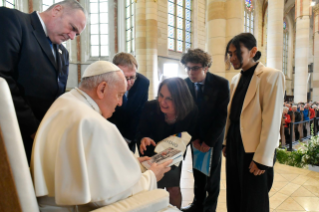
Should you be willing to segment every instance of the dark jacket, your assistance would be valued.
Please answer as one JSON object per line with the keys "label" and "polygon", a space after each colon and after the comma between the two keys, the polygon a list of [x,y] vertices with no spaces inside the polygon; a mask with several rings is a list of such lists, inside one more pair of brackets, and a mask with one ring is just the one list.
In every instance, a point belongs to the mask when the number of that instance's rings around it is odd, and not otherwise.
{"label": "dark jacket", "polygon": [[[177,121],[173,124],[168,124],[165,122],[165,118],[164,114],[160,110],[157,100],[153,100],[146,103],[140,121],[137,139],[138,143],[138,149],[139,149],[141,138],[148,137],[152,139],[157,143],[166,138],[177,133],[184,132],[184,131],[188,132],[193,137],[196,127],[196,120],[198,112],[196,107],[182,120]],[[147,151],[143,152],[145,156],[153,156],[155,147],[151,145],[147,147]]]}
{"label": "dark jacket", "polygon": [[69,60],[68,52],[63,45],[52,45],[55,50],[57,61],[55,61],[49,42],[46,36],[36,11],[31,14],[26,14],[14,9],[9,9],[4,7],[0,7],[0,76],[6,80],[9,85],[11,92],[20,128],[23,138],[27,138],[37,131],[39,123],[51,105],[58,96],[65,92],[68,74]]}
{"label": "dark jacket", "polygon": [[137,73],[137,78],[134,84],[130,90],[126,101],[123,96],[123,103],[121,107],[117,107],[111,118],[109,118],[109,121],[115,124],[121,133],[124,138],[131,140],[134,144],[136,137],[137,129],[141,113],[148,98],[149,81],[146,77],[141,74]]}
{"label": "dark jacket", "polygon": [[[203,89],[204,97],[203,102],[198,110],[199,111],[197,123],[197,127],[194,138],[192,140],[198,139],[202,142],[205,142],[209,147],[214,147],[216,143],[223,143],[225,125],[227,116],[227,108],[229,101],[229,84],[227,80],[211,73],[207,72],[207,74],[204,83],[204,91]],[[195,102],[195,89],[194,85],[189,78],[185,79],[185,80],[190,90]]]}

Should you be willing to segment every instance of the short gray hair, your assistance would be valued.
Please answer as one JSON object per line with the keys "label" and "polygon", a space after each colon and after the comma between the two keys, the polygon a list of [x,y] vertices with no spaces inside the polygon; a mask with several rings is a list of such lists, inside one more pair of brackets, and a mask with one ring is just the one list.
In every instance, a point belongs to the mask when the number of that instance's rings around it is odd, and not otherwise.
{"label": "short gray hair", "polygon": [[87,15],[88,17],[87,12],[78,1],[74,0],[63,0],[65,1],[58,2],[50,6],[47,10],[47,11],[52,9],[57,5],[61,5],[68,9],[73,10],[80,10],[84,13],[87,18]]}
{"label": "short gray hair", "polygon": [[288,113],[289,109],[288,107],[284,107],[283,110],[283,111],[287,111]]}
{"label": "short gray hair", "polygon": [[102,82],[106,82],[110,87],[114,87],[116,84],[122,80],[117,73],[121,71],[116,71],[114,72],[110,72],[103,74],[95,76],[83,78],[80,83],[79,87],[87,90],[91,90],[95,88]]}

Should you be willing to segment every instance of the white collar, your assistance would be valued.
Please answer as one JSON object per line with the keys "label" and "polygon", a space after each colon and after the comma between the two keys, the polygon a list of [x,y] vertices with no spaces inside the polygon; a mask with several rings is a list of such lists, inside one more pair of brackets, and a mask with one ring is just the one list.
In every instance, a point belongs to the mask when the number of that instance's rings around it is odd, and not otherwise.
{"label": "white collar", "polygon": [[83,91],[78,88],[75,88],[76,92],[77,90],[78,92],[87,102],[92,108],[93,109],[97,112],[102,115],[101,111],[99,107],[95,101],[87,94]]}
{"label": "white collar", "polygon": [[45,25],[40,15],[39,16],[39,12],[37,10],[37,14],[41,23],[46,36],[47,37],[48,37],[47,32],[46,26]]}

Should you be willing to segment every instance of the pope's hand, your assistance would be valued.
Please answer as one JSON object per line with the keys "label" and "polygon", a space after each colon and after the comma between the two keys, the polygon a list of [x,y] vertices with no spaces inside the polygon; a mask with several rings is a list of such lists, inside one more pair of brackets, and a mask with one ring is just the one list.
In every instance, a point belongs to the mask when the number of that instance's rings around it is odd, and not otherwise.
{"label": "pope's hand", "polygon": [[143,156],[145,157],[141,157],[137,158],[140,163],[144,162],[145,161],[152,159],[151,158],[147,156]]}
{"label": "pope's hand", "polygon": [[144,151],[148,150],[147,149],[147,145],[148,146],[152,144],[154,146],[156,146],[156,143],[152,139],[148,137],[144,137],[141,141],[140,147],[140,151],[142,155],[144,155]]}
{"label": "pope's hand", "polygon": [[161,180],[166,172],[168,172],[171,168],[166,166],[168,166],[174,161],[171,159],[161,164],[153,163],[149,170],[152,170],[154,173],[156,177],[157,181],[157,182]]}

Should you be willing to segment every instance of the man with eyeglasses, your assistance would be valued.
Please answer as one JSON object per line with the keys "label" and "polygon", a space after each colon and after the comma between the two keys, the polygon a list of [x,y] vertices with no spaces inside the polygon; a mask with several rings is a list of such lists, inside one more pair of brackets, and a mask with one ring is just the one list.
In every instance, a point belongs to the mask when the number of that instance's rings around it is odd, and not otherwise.
{"label": "man with eyeglasses", "polygon": [[227,80],[223,78],[208,72],[212,62],[211,56],[207,53],[200,49],[189,49],[187,53],[183,55],[181,62],[186,68],[189,77],[185,80],[197,105],[199,113],[196,129],[196,134],[192,139],[193,141],[191,147],[203,152],[212,151],[211,164],[211,168],[209,176],[193,168],[194,184],[194,198],[192,203],[188,206],[182,209],[182,211],[191,212],[215,212],[220,188],[221,157],[222,145],[227,115],[227,107],[229,100],[229,84]]}
{"label": "man with eyeglasses", "polygon": [[123,101],[122,106],[116,108],[116,109],[109,121],[115,124],[127,142],[129,147],[131,151],[135,153],[136,140],[135,139],[140,116],[145,104],[148,99],[149,81],[146,77],[139,73],[137,73],[138,65],[136,59],[130,54],[122,52],[117,54],[113,59],[113,63],[119,67],[124,73],[125,77],[127,81],[127,91],[123,97]]}

